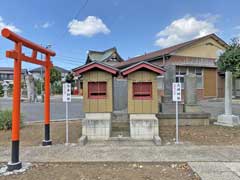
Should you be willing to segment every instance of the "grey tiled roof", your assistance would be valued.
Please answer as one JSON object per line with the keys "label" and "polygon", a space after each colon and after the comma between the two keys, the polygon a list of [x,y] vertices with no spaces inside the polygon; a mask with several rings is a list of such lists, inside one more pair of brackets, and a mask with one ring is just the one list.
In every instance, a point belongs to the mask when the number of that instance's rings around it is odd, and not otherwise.
{"label": "grey tiled roof", "polygon": [[[0,72],[3,71],[8,71],[13,73],[14,69],[15,68],[9,67],[0,67]],[[27,69],[22,69],[22,73],[25,74],[28,72]]]}
{"label": "grey tiled roof", "polygon": [[[33,72],[37,73],[35,72],[40,73],[42,69],[42,72],[45,72],[45,68],[41,67],[40,67],[33,69],[28,72],[35,73]],[[53,67],[62,73],[67,73],[70,71],[68,70],[67,70],[58,66],[55,66]]]}

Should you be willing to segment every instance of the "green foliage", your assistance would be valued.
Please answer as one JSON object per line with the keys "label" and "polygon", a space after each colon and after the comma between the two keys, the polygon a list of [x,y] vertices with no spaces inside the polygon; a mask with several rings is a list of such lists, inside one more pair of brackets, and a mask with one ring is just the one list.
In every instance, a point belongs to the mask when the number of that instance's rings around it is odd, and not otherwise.
{"label": "green foliage", "polygon": [[57,70],[57,69],[53,67],[51,70],[50,76],[50,80],[52,92],[54,94],[58,93],[57,94],[63,90],[59,89],[61,88],[61,72]]}
{"label": "green foliage", "polygon": [[75,83],[74,76],[72,72],[69,72],[66,77],[66,83],[70,83],[72,88],[75,87]]}
{"label": "green foliage", "polygon": [[51,70],[50,75],[50,80],[51,84],[52,84],[58,81],[61,81],[61,72],[57,70],[57,69],[53,67]]}
{"label": "green foliage", "polygon": [[71,83],[74,82],[74,77],[73,73],[69,72],[66,77],[66,81],[67,83]]}
{"label": "green foliage", "polygon": [[217,64],[220,70],[226,72],[224,71],[228,71],[232,72],[235,77],[240,77],[240,44],[239,39],[235,38],[236,39],[233,39],[229,46],[224,53],[220,56],[218,61]]}
{"label": "green foliage", "polygon": [[[10,110],[2,110],[4,111],[0,111],[0,130],[8,130],[12,128],[12,111]],[[23,117],[21,114],[20,127],[23,127]]]}
{"label": "green foliage", "polygon": [[2,84],[0,82],[0,97],[3,97],[4,93]]}
{"label": "green foliage", "polygon": [[52,87],[52,92],[55,94],[62,94],[62,83],[60,82],[56,82],[52,84],[51,89]]}
{"label": "green foliage", "polygon": [[[37,92],[38,95],[42,94],[41,93],[41,81],[42,80],[38,79],[36,80],[35,81],[35,85]],[[44,81],[43,83],[43,88],[44,88]],[[43,90],[44,90],[44,89],[43,89]]]}
{"label": "green foliage", "polygon": [[13,84],[9,84],[8,89],[8,96],[11,96],[13,92]]}

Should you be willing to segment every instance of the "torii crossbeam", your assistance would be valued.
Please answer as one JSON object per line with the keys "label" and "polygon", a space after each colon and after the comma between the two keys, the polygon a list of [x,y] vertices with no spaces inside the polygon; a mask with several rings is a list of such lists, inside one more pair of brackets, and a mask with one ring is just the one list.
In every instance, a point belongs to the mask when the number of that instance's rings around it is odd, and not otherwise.
{"label": "torii crossbeam", "polygon": [[[5,28],[2,31],[2,36],[14,42],[15,44],[15,50],[6,51],[6,57],[14,59],[14,79],[13,89],[12,122],[12,148],[11,161],[8,165],[8,170],[10,171],[22,168],[22,164],[19,160],[20,126],[20,109],[21,87],[21,68],[22,60],[26,62],[40,65],[45,67],[45,106],[44,110],[45,126],[45,138],[42,143],[43,146],[50,145],[53,143],[50,139],[50,71],[52,66],[52,62],[50,61],[50,57],[56,55],[56,53],[52,51],[30,41],[24,38]],[[30,57],[25,55],[22,51],[23,46],[33,51]],[[44,61],[37,59],[37,53],[41,53],[45,55],[45,59]]]}

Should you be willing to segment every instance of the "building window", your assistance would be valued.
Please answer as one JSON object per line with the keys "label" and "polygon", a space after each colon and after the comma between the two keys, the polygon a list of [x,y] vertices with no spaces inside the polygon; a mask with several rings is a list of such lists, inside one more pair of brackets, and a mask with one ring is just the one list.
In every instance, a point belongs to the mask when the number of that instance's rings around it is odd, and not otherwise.
{"label": "building window", "polygon": [[184,76],[187,74],[195,74],[196,76],[197,85],[197,89],[202,89],[203,87],[203,77],[202,68],[198,67],[177,67],[176,70],[176,82],[181,82],[182,86],[182,89],[184,89]]}
{"label": "building window", "polygon": [[146,100],[152,99],[152,82],[134,82],[133,85],[133,99]]}
{"label": "building window", "polygon": [[107,82],[88,82],[88,98],[91,99],[105,99],[107,95]]}
{"label": "building window", "polygon": [[187,68],[185,67],[177,67],[176,70],[176,82],[180,82],[181,83],[181,87],[183,90],[184,86],[184,77],[187,73]]}
{"label": "building window", "polygon": [[196,68],[196,73],[195,71],[197,82],[197,88],[199,89],[203,88],[203,77],[202,68]]}

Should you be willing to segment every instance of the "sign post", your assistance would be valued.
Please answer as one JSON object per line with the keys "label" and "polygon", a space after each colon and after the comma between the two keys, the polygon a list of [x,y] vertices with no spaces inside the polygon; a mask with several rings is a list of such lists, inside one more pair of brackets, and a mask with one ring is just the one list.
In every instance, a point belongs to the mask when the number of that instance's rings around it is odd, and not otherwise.
{"label": "sign post", "polygon": [[67,103],[66,104],[66,144],[70,143],[69,142],[69,140],[68,133],[69,135],[68,131],[69,127],[68,126],[68,102],[71,102],[71,84],[69,83],[64,83],[63,86],[63,102]]}
{"label": "sign post", "polygon": [[179,124],[178,109],[178,102],[181,101],[181,83],[173,83],[172,86],[173,97],[173,101],[177,102],[176,103],[176,144],[179,144]]}

